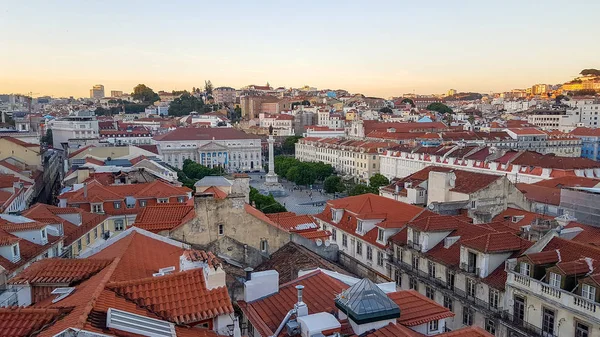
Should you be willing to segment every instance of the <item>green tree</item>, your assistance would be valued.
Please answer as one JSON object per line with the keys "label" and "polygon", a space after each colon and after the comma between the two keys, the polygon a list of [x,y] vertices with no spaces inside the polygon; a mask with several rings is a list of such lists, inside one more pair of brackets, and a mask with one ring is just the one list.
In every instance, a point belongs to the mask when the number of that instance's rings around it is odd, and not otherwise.
{"label": "green tree", "polygon": [[204,104],[201,99],[197,98],[186,91],[182,95],[171,102],[168,112],[170,116],[181,116],[186,115],[193,111],[196,111],[201,113],[204,112]]}
{"label": "green tree", "polygon": [[594,96],[596,93],[597,92],[593,89],[581,89],[583,90],[579,90],[572,92],[572,96]]}
{"label": "green tree", "polygon": [[364,184],[356,184],[349,189],[349,193],[347,193],[351,196],[362,195],[360,194],[374,193],[378,193],[374,191],[373,188]]}
{"label": "green tree", "polygon": [[286,208],[274,199],[274,197],[270,194],[266,196],[261,194],[256,188],[250,187],[250,193],[249,197],[250,203],[254,205],[254,207],[264,213],[272,213],[287,212]]}
{"label": "green tree", "polygon": [[401,102],[402,103],[407,103],[411,105],[411,107],[415,107],[414,101],[412,99],[408,98],[404,98]]}
{"label": "green tree", "polygon": [[442,114],[448,113],[452,114],[453,112],[453,110],[451,108],[444,104],[442,103],[436,102],[428,105],[426,109],[432,111],[436,111]]}
{"label": "green tree", "polygon": [[205,85],[204,89],[206,94],[208,95],[212,95],[213,90],[213,86],[210,80],[206,81],[205,80]]}
{"label": "green tree", "polygon": [[282,145],[282,150],[283,154],[292,155],[296,154],[295,153],[295,145],[298,141],[298,140],[302,138],[301,136],[290,136],[285,139]]}
{"label": "green tree", "polygon": [[333,193],[342,192],[345,190],[345,186],[342,181],[342,179],[338,176],[333,175],[326,178],[324,182],[324,189],[326,193]]}
{"label": "green tree", "polygon": [[134,100],[137,100],[143,102],[143,103],[152,104],[155,102],[160,100],[160,96],[156,93],[150,88],[143,84],[138,84],[134,89],[132,94],[131,95]]}
{"label": "green tree", "polygon": [[579,73],[584,76],[587,75],[600,76],[600,70],[596,69],[584,69]]}
{"label": "green tree", "polygon": [[45,135],[41,137],[41,143],[44,144],[53,144],[53,136],[52,129],[47,129],[46,133]]}
{"label": "green tree", "polygon": [[391,108],[387,107],[384,107],[380,109],[379,112],[391,114],[393,112]]}
{"label": "green tree", "polygon": [[378,192],[379,187],[383,186],[387,186],[389,184],[389,180],[383,175],[379,173],[378,173],[369,178],[369,186]]}

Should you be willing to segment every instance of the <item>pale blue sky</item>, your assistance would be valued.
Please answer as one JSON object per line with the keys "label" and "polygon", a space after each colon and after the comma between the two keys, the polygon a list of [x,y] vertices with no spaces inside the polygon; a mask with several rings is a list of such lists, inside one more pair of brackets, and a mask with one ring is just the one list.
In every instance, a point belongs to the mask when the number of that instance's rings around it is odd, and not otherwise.
{"label": "pale blue sky", "polygon": [[156,90],[189,89],[210,79],[216,87],[223,85],[237,87],[253,83],[295,87],[307,84],[321,88],[344,88],[354,92],[387,97],[415,91],[419,93],[440,93],[452,88],[462,91],[490,92],[528,86],[537,83],[559,83],[571,79],[583,68],[600,68],[600,1],[295,1],[90,1],[14,1],[0,0],[0,92],[38,92],[42,94],[86,96],[92,84],[104,84],[108,95],[111,90],[130,91],[136,83],[145,83]]}

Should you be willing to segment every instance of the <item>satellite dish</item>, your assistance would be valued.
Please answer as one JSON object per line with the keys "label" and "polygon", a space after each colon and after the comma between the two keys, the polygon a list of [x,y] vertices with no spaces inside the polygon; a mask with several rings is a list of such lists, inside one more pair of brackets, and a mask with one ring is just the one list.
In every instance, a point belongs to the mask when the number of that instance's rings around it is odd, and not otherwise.
{"label": "satellite dish", "polygon": [[331,243],[330,240],[325,240],[325,242],[324,242],[326,247],[329,247]]}
{"label": "satellite dish", "polygon": [[317,246],[321,246],[323,243],[324,242],[320,239],[316,239],[316,244]]}
{"label": "satellite dish", "polygon": [[429,209],[433,210],[434,209],[434,205],[433,204],[429,204],[428,207]]}

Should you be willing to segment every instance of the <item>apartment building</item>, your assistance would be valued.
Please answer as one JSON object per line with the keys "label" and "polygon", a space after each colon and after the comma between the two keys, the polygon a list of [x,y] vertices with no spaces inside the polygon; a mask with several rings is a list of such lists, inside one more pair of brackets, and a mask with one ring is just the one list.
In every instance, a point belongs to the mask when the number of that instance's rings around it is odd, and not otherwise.
{"label": "apartment building", "polygon": [[303,138],[298,141],[295,146],[295,158],[301,161],[314,162],[319,161],[333,166],[336,171],[344,175],[353,177],[359,181],[366,181],[375,174],[380,172],[379,161],[379,154],[386,149],[393,145],[392,143],[382,142],[351,140],[339,138]]}
{"label": "apartment building", "polygon": [[264,113],[260,113],[259,116],[259,127],[269,129],[271,126],[273,129],[273,136],[290,136],[294,135],[294,125],[295,117],[291,115],[287,114],[277,114],[273,115]]}
{"label": "apartment building", "polygon": [[532,243],[515,235],[513,231],[501,224],[472,224],[462,217],[436,215],[412,220],[399,232],[390,238],[390,255],[386,263],[390,275],[400,289],[413,289],[451,310],[457,315],[446,322],[447,327],[452,330],[473,325],[483,328],[490,333],[497,336],[508,336],[506,326],[502,324],[504,312],[510,304],[505,289],[506,270],[504,266],[507,259],[521,255]]}
{"label": "apartment building", "polygon": [[86,145],[98,143],[99,131],[98,122],[93,111],[77,111],[67,116],[49,121],[49,127],[52,131],[54,148],[60,149],[63,148],[63,144],[69,144]]}
{"label": "apartment building", "polygon": [[94,85],[90,90],[90,98],[95,99],[101,99],[105,97],[105,90],[103,85],[99,85],[98,83],[98,85]]}
{"label": "apartment building", "polygon": [[88,182],[80,184],[58,196],[59,202],[58,206],[62,208],[79,208],[87,212],[108,215],[104,232],[108,232],[107,236],[122,232],[132,225],[138,213],[147,206],[165,203],[181,204],[187,202],[191,197],[191,190],[186,187],[179,187],[157,180],[150,183],[109,185],[104,185],[92,178]]}
{"label": "apartment building", "polygon": [[539,181],[567,175],[582,177],[600,177],[600,165],[596,162],[586,158],[561,157],[528,151],[500,150],[496,148],[481,146],[441,145],[436,147],[408,146],[399,146],[383,150],[380,156],[380,172],[389,179],[405,177],[431,165],[454,168],[474,172],[501,175],[506,175],[510,181],[515,182],[533,183]]}
{"label": "apartment building", "polygon": [[504,131],[517,142],[513,143],[512,149],[519,150],[533,151],[544,154],[553,154],[564,157],[580,157],[581,153],[581,142],[578,138],[563,134],[551,134],[535,128],[511,128]]}
{"label": "apartment building", "polygon": [[220,104],[235,103],[236,101],[236,91],[234,88],[228,87],[218,87],[214,89],[213,90],[212,95],[215,101],[215,103]]}
{"label": "apartment building", "polygon": [[580,139],[582,143],[581,157],[586,158],[597,161],[600,160],[600,153],[599,149],[600,145],[600,128],[592,128],[578,127],[571,131],[570,134],[572,136]]}
{"label": "apartment building", "polygon": [[577,241],[580,236],[590,239],[589,235],[597,235],[595,228],[593,232],[578,235],[572,240],[563,239],[556,231],[552,231],[525,252],[507,263],[506,297],[508,322],[505,323],[506,328],[520,336],[565,336],[588,337],[599,335],[600,321],[598,314],[600,307],[599,275],[597,271],[600,252],[597,246]]}
{"label": "apartment building", "polygon": [[386,265],[388,245],[388,239],[398,233],[412,220],[433,215],[435,214],[418,206],[407,204],[372,194],[361,195],[332,200],[328,201],[323,211],[314,217],[322,230],[327,230],[331,232],[331,241],[337,244],[344,257],[377,273],[378,279],[385,280],[390,278],[389,269]]}

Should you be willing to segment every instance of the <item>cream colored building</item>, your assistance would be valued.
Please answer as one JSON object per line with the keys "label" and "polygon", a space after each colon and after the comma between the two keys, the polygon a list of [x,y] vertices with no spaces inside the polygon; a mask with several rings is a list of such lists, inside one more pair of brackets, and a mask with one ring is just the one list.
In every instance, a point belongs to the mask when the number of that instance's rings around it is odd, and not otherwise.
{"label": "cream colored building", "polygon": [[295,154],[296,159],[307,162],[321,162],[332,165],[337,172],[348,177],[353,177],[359,181],[366,181],[375,174],[379,172],[379,154],[389,147],[394,145],[391,143],[353,140],[349,140],[338,138],[305,138],[298,141]]}

